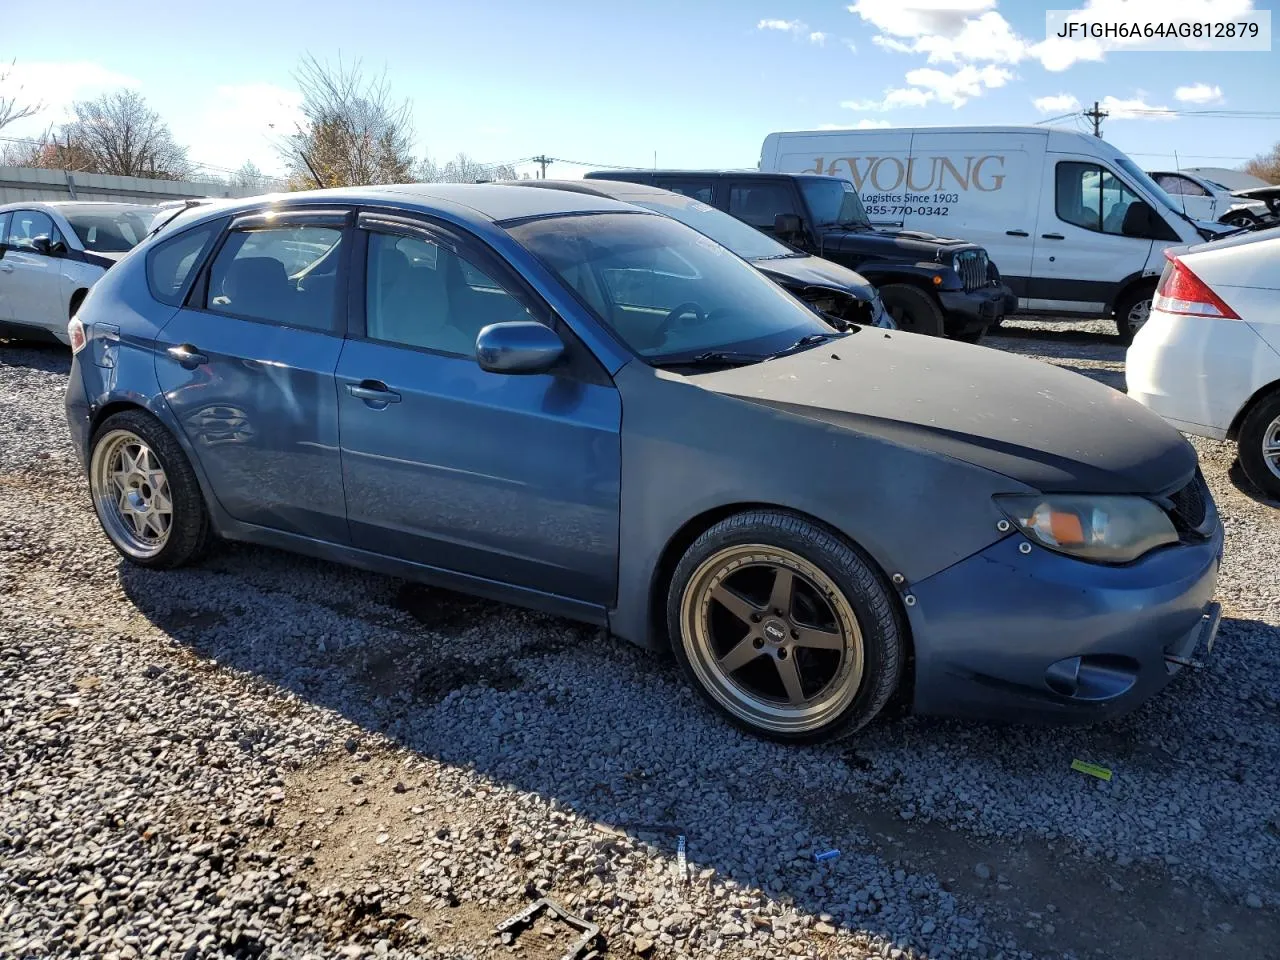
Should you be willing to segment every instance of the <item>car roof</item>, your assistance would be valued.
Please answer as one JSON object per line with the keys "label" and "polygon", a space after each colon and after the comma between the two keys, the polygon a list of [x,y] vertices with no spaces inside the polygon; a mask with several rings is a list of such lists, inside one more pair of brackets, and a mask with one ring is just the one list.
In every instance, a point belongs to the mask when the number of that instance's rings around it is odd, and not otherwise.
{"label": "car roof", "polygon": [[676,195],[671,191],[655,186],[627,181],[618,181],[594,178],[590,180],[554,180],[544,179],[513,182],[520,186],[537,187],[615,199],[629,202],[649,198],[669,198]]}
{"label": "car roof", "polygon": [[210,204],[193,207],[191,212],[200,216],[224,215],[261,208],[264,204],[294,202],[306,205],[371,203],[427,212],[442,208],[468,219],[478,219],[501,223],[508,221],[580,212],[636,211],[634,208],[604,197],[553,190],[522,190],[509,183],[448,184],[426,183],[333,188],[264,195],[237,200],[229,203]]}
{"label": "car roof", "polygon": [[51,210],[64,214],[77,211],[109,213],[121,210],[153,207],[153,204],[136,203],[120,201],[82,201],[78,200],[56,201],[16,201],[0,206],[0,213],[16,210],[33,210],[46,211]]}
{"label": "car roof", "polygon": [[754,169],[634,169],[626,170],[593,171],[586,175],[591,180],[608,180],[614,176],[625,178],[630,177],[647,177],[694,176],[713,177],[811,179],[839,180],[844,178],[821,174],[762,171]]}

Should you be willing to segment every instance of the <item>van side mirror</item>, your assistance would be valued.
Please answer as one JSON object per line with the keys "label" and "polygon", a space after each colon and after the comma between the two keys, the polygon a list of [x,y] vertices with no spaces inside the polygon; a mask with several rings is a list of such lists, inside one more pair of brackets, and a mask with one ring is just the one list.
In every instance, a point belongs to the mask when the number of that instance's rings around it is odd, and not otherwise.
{"label": "van side mirror", "polygon": [[1126,236],[1163,241],[1176,241],[1180,239],[1161,216],[1155,212],[1151,206],[1142,200],[1135,200],[1127,207],[1121,226],[1121,233]]}
{"label": "van side mirror", "polygon": [[780,213],[775,216],[774,225],[774,232],[780,237],[792,237],[801,233],[803,228],[802,220],[799,215],[791,213]]}
{"label": "van side mirror", "polygon": [[31,239],[31,246],[34,252],[44,255],[51,255],[51,242],[48,236],[38,236]]}
{"label": "van side mirror", "polygon": [[488,372],[511,374],[538,374],[547,372],[564,354],[565,346],[559,335],[549,327],[535,321],[512,321],[487,325],[479,331],[476,341],[476,356],[479,367]]}

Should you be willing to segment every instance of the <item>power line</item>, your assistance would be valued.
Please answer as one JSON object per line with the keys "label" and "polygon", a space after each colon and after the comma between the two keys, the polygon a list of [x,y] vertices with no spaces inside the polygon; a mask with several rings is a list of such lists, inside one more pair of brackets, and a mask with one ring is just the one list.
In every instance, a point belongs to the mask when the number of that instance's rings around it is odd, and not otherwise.
{"label": "power line", "polygon": [[1111,114],[1100,109],[1099,102],[1095,100],[1092,110],[1082,112],[1082,116],[1091,119],[1093,126],[1093,135],[1097,138],[1101,138],[1101,121]]}

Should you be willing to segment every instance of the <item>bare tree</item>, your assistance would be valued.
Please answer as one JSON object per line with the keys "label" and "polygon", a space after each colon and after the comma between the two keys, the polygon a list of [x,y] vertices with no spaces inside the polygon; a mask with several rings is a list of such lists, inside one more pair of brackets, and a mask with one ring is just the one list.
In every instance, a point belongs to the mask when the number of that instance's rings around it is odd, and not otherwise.
{"label": "bare tree", "polygon": [[291,171],[291,184],[298,189],[316,185],[316,178],[326,187],[410,182],[415,178],[416,164],[411,152],[414,136],[408,101],[393,101],[385,74],[367,78],[359,60],[347,67],[340,60],[335,67],[308,54],[301,62],[294,76],[303,95],[303,125],[285,140],[281,152]]}
{"label": "bare tree", "polygon": [[1244,165],[1244,171],[1265,181],[1270,184],[1280,185],[1280,143],[1276,143],[1269,151],[1258,155]]}
{"label": "bare tree", "polygon": [[144,98],[134,90],[123,89],[91,101],[80,101],[73,104],[74,118],[47,138],[44,165],[96,173],[173,180],[184,179],[191,171],[186,149],[176,143],[167,125],[157,113],[148,107]]}
{"label": "bare tree", "polygon": [[254,162],[246,160],[229,178],[229,183],[233,186],[257,190],[268,191],[279,189],[282,185],[279,179],[265,174]]}
{"label": "bare tree", "polygon": [[480,181],[511,180],[520,179],[512,166],[505,164],[494,165],[477,162],[464,153],[460,153],[441,168],[429,158],[424,158],[417,170],[419,180],[423,182],[472,183]]}
{"label": "bare tree", "polygon": [[0,70],[0,130],[9,124],[37,114],[42,108],[42,104],[37,101],[24,102],[21,98],[22,89],[20,85],[11,95],[4,92],[7,87],[12,73],[12,69],[16,64],[16,60],[10,62],[9,66]]}

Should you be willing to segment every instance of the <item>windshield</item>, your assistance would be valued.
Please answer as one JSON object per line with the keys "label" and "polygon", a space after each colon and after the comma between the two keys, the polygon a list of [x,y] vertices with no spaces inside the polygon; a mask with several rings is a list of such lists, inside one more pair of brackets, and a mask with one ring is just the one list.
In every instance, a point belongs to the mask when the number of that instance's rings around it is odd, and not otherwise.
{"label": "windshield", "polygon": [[64,214],[84,248],[88,251],[103,253],[123,253],[133,248],[147,235],[154,217],[154,208],[139,205],[125,207],[78,210],[63,210]]}
{"label": "windshield", "polygon": [[1132,179],[1171,211],[1179,214],[1183,212],[1180,204],[1176,203],[1150,176],[1126,156],[1121,156],[1114,161]]}
{"label": "windshield", "polygon": [[638,205],[670,217],[694,229],[744,258],[750,260],[807,256],[769,237],[757,229],[725,213],[694,199],[677,194],[672,194],[668,197],[646,196],[639,198],[621,196],[617,198]]}
{"label": "windshield", "polygon": [[628,347],[650,362],[672,362],[710,352],[731,352],[762,357],[789,347],[802,337],[833,334],[818,316],[743,260],[709,238],[669,218],[647,214],[603,213],[549,217],[513,225],[507,232],[560,277]]}
{"label": "windshield", "polygon": [[869,225],[869,220],[856,190],[850,182],[832,178],[816,179],[799,179],[802,192],[814,219],[818,224]]}

